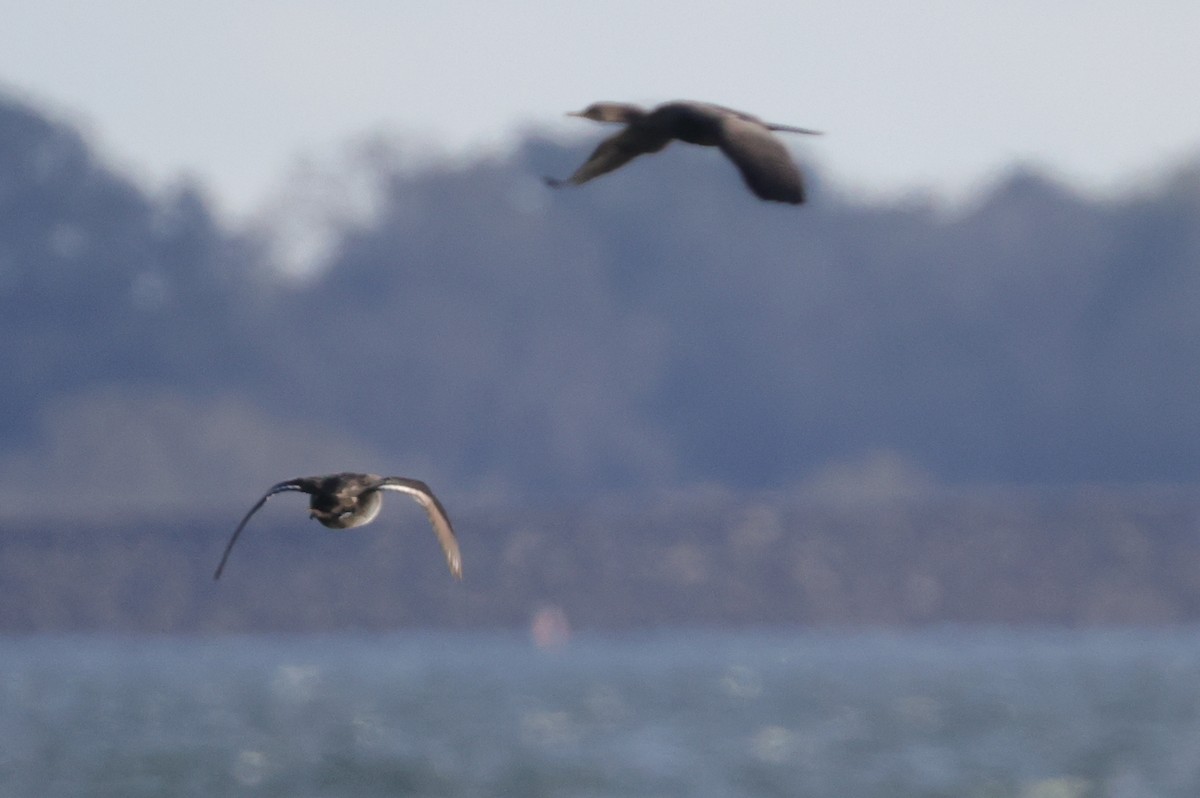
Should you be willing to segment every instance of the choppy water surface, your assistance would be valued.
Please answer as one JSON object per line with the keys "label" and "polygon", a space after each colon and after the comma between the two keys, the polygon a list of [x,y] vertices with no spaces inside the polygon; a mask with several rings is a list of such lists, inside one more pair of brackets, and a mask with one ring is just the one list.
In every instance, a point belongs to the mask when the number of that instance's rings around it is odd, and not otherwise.
{"label": "choppy water surface", "polygon": [[933,633],[679,633],[619,638],[576,636],[558,651],[539,650],[521,635],[425,634],[366,637],[127,639],[106,637],[0,638],[0,783],[6,796],[616,796],[763,796],[1025,798],[1200,796],[1200,632],[1188,629],[1165,632],[1028,632],[949,630]]}

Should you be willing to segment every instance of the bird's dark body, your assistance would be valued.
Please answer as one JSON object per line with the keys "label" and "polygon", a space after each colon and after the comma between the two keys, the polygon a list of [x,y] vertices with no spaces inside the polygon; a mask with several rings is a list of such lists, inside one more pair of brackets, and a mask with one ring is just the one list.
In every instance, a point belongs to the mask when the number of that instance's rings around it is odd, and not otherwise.
{"label": "bird's dark body", "polygon": [[645,116],[640,123],[653,130],[664,132],[668,143],[672,138],[688,143],[703,146],[719,146],[721,134],[719,119],[708,113],[703,113],[696,104],[684,103],[667,103],[656,108]]}
{"label": "bird's dark body", "polygon": [[345,529],[365,525],[376,518],[382,506],[382,495],[376,490],[367,490],[382,478],[376,475],[361,475],[350,473],[342,473],[313,479],[313,491],[310,495],[310,509],[312,517],[327,527],[337,529]]}

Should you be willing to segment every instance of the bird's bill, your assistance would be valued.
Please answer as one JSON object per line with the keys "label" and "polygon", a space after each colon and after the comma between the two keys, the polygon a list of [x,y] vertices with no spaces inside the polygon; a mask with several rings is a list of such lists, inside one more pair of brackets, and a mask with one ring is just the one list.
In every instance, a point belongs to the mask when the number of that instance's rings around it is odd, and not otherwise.
{"label": "bird's bill", "polygon": [[585,117],[585,113],[582,111],[572,111],[570,112],[566,112],[565,115],[571,117],[577,117],[581,118]]}

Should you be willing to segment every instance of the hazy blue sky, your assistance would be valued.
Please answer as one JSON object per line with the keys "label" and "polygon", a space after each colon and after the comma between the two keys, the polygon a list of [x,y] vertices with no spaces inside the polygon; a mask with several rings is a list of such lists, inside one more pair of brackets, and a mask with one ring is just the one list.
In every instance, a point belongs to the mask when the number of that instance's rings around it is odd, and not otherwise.
{"label": "hazy blue sky", "polygon": [[1092,189],[1119,187],[1200,153],[1200,4],[1191,0],[910,0],[830,0],[546,3],[527,0],[420,2],[281,0],[206,0],[199,2],[0,0],[0,84],[85,127],[113,161],[156,183],[185,171],[204,180],[227,210],[247,211],[278,187],[300,155],[330,156],[355,137],[382,130],[414,142],[423,152],[457,155],[503,146],[530,128],[595,139],[599,131],[560,115],[599,98],[651,102],[677,98],[705,99],[752,111],[771,120],[826,130],[827,137],[795,142],[799,152],[824,166],[843,188],[874,194],[927,189],[955,195],[1017,159],[1048,166]]}

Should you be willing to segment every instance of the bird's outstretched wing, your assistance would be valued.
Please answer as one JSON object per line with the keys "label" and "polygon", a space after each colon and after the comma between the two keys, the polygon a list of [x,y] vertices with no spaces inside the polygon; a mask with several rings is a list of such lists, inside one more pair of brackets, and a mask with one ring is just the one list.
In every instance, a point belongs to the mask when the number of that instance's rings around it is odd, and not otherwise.
{"label": "bird's outstretched wing", "polygon": [[251,517],[275,494],[287,491],[302,491],[310,494],[314,487],[312,478],[296,478],[275,485],[267,491],[265,495],[247,512],[235,530],[228,542],[218,566],[214,574],[214,580],[219,579],[232,549],[241,532]]}
{"label": "bird's outstretched wing", "polygon": [[450,571],[456,579],[462,579],[462,566],[460,550],[447,513],[428,485],[421,481],[402,477],[384,477],[371,489],[396,491],[406,493],[416,500],[426,511],[438,540],[444,551]]}
{"label": "bird's outstretched wing", "polygon": [[628,127],[602,141],[584,163],[569,178],[562,180],[546,177],[547,184],[553,187],[560,187],[566,185],[580,185],[602,175],[615,170],[639,155],[660,151],[671,140],[667,137],[648,135],[645,131],[632,127]]}
{"label": "bird's outstretched wing", "polygon": [[719,146],[726,156],[736,165],[748,187],[761,199],[796,204],[802,204],[805,198],[802,177],[783,143],[773,136],[766,127],[759,123],[736,116],[726,116],[722,122],[722,133]]}

